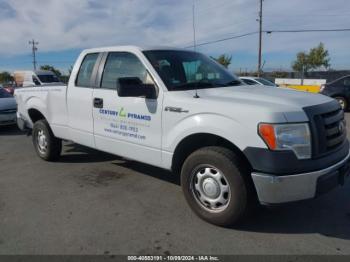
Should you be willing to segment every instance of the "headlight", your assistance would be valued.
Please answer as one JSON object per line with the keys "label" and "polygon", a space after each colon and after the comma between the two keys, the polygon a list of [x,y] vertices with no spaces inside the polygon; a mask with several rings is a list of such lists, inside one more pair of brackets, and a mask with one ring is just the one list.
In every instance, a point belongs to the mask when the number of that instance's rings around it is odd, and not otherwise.
{"label": "headlight", "polygon": [[259,134],[271,150],[290,150],[294,152],[298,159],[307,159],[311,158],[311,143],[309,126],[307,123],[293,124],[271,124],[261,123],[258,128]]}

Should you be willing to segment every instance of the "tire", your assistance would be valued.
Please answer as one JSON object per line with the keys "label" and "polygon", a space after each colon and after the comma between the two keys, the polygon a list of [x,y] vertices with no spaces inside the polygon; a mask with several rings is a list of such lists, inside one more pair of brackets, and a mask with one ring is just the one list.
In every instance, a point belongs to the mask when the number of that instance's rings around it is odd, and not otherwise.
{"label": "tire", "polygon": [[235,153],[226,148],[210,146],[200,149],[192,153],[184,162],[181,172],[181,184],[186,200],[193,211],[200,217],[210,223],[221,226],[231,226],[236,224],[242,220],[252,209],[257,200],[255,191],[250,176],[250,169],[247,164],[239,159]]}
{"label": "tire", "polygon": [[347,101],[344,97],[338,96],[339,97],[334,97],[334,99],[336,99],[339,103],[341,106],[341,108],[345,111],[347,111],[348,107],[348,105]]}
{"label": "tire", "polygon": [[54,135],[46,120],[40,120],[36,122],[35,121],[32,132],[32,136],[34,147],[39,157],[47,161],[52,161],[57,160],[60,156],[62,148],[62,141],[54,136]]}

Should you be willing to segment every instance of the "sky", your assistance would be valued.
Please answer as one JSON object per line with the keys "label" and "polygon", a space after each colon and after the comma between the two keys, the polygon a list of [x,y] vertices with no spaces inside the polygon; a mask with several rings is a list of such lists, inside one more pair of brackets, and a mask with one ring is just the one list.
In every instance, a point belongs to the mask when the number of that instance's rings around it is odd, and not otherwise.
{"label": "sky", "polygon": [[[196,41],[199,44],[238,35],[257,31],[259,0],[62,0],[0,0],[0,70],[14,71],[32,68],[31,48],[28,41],[34,39],[39,42],[37,55],[38,65],[51,64],[66,73],[83,48],[119,45],[137,45],[187,47],[193,45],[192,6],[194,1],[195,9]],[[325,29],[350,28],[350,0],[263,0],[263,30]],[[263,52],[264,70],[289,70],[297,52],[306,51],[322,42],[329,51],[332,69],[350,69],[350,31],[345,32],[289,33],[263,34]],[[255,70],[257,66],[258,46],[258,33],[249,36],[207,45],[198,46],[196,50],[215,57],[221,54],[232,56],[232,64],[229,69],[236,71]]]}

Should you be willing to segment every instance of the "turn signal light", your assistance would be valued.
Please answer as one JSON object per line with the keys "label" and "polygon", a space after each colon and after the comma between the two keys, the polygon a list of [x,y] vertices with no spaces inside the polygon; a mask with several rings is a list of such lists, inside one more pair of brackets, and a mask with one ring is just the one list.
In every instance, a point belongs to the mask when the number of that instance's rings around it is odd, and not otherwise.
{"label": "turn signal light", "polygon": [[259,127],[259,133],[260,135],[272,151],[276,149],[276,139],[274,126],[270,124],[260,124]]}

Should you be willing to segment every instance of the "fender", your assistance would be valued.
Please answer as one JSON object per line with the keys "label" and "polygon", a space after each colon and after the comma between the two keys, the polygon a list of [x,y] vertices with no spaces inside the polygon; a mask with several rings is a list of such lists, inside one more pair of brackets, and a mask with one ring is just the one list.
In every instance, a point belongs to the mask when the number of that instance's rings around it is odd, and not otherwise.
{"label": "fender", "polygon": [[[33,96],[29,97],[23,102],[25,102],[26,110],[28,113],[29,109],[35,109],[39,111],[45,118],[50,124],[50,120],[48,119],[48,115],[46,111],[46,107],[47,108],[43,100],[37,97]],[[30,121],[30,118],[29,119]]]}
{"label": "fender", "polygon": [[46,105],[42,98],[37,96],[38,95],[32,95],[27,92],[27,90],[16,90],[15,94],[15,98],[17,103],[18,108],[17,113],[17,118],[21,119],[22,123],[23,121],[23,126],[25,126],[30,129],[32,129],[34,123],[33,123],[31,118],[29,115],[29,111],[30,109],[34,109],[41,113],[48,122],[49,122],[48,115],[45,109]]}
{"label": "fender", "polygon": [[183,119],[174,126],[172,128],[167,134],[163,133],[163,150],[172,153],[174,152],[176,147],[184,138],[197,133],[208,133],[222,137],[230,141],[242,151],[248,146],[252,146],[266,148],[265,142],[255,139],[251,139],[251,137],[256,137],[257,128],[252,129],[237,121],[224,115],[213,113],[202,113],[189,116]]}

